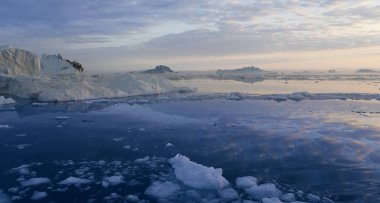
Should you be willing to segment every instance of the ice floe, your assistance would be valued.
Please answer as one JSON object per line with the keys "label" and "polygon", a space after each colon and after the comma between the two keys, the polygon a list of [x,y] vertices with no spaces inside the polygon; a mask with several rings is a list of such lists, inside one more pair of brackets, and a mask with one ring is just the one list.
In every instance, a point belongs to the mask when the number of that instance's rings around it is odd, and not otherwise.
{"label": "ice floe", "polygon": [[59,182],[58,184],[65,185],[75,185],[86,184],[90,183],[90,180],[86,179],[84,179],[73,177],[69,177]]}
{"label": "ice floe", "polygon": [[170,200],[167,198],[172,198],[179,192],[180,188],[180,186],[174,183],[168,181],[164,182],[162,182],[156,181],[158,182],[154,182],[145,190],[145,194],[152,197],[157,200],[161,202],[164,202]]}
{"label": "ice floe", "polygon": [[4,96],[0,96],[0,106],[2,105],[13,104],[17,102],[11,98],[5,98]]}
{"label": "ice floe", "polygon": [[46,192],[34,191],[32,197],[31,195],[31,200],[39,200],[44,198],[48,196],[48,194]]}
{"label": "ice floe", "polygon": [[177,179],[181,181],[186,185],[196,189],[221,189],[229,185],[229,183],[222,175],[222,169],[218,168],[208,167],[196,163],[192,161],[188,158],[179,154],[169,160],[169,164],[170,163],[174,169],[175,174]]}
{"label": "ice floe", "polygon": [[43,177],[38,177],[34,178],[31,178],[27,180],[22,181],[20,182],[21,186],[26,187],[38,185],[51,183],[51,180],[49,178]]}

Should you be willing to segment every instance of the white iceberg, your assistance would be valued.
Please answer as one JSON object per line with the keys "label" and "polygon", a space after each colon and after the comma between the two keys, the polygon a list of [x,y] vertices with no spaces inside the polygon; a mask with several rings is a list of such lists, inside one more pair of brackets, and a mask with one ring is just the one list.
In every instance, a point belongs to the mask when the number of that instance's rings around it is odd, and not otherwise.
{"label": "white iceberg", "polygon": [[162,182],[156,181],[158,182],[154,182],[145,190],[145,194],[159,201],[160,202],[166,202],[168,198],[175,196],[180,190],[180,186],[174,183],[168,181],[164,182]]}

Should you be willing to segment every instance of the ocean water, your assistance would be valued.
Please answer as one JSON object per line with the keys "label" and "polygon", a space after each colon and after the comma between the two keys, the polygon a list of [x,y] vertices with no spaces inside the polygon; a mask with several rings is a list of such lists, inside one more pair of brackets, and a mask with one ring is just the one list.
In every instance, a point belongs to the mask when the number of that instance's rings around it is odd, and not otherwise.
{"label": "ocean water", "polygon": [[[91,103],[78,102],[37,105],[29,103],[20,103],[14,108],[0,110],[0,164],[0,190],[16,202],[30,202],[34,192],[46,192],[47,196],[38,201],[45,202],[126,202],[129,194],[147,202],[155,202],[155,199],[143,193],[152,182],[165,178],[175,178],[173,170],[167,160],[177,154],[181,154],[200,164],[223,169],[223,175],[233,186],[237,177],[248,176],[258,177],[260,183],[273,183],[284,191],[293,192],[302,191],[305,195],[298,200],[306,201],[305,196],[310,193],[328,198],[338,202],[380,202],[380,169],[380,101],[342,100],[291,101],[279,102],[268,100],[251,100],[233,101],[219,98],[213,99],[188,101],[182,100],[143,102],[121,102],[103,101]],[[35,177],[49,178],[50,182],[25,187],[25,181]],[[66,185],[59,183],[69,177],[75,177],[90,181],[89,183]],[[123,176],[122,183],[113,185],[105,180],[112,176]],[[240,190],[242,197],[249,197]]]}
{"label": "ocean water", "polygon": [[201,93],[220,93],[241,92],[249,94],[288,94],[296,92],[323,93],[361,93],[380,94],[380,81],[374,80],[266,80],[249,83],[250,82],[246,82],[231,80],[196,79],[190,79],[188,80],[176,80],[175,83],[197,89]]}

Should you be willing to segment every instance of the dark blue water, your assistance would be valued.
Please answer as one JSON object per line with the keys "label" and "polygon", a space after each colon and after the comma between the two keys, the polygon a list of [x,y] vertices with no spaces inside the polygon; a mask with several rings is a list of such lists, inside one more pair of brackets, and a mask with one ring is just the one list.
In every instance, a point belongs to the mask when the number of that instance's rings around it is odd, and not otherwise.
{"label": "dark blue water", "polygon": [[[224,177],[232,183],[238,177],[250,175],[259,178],[263,182],[272,182],[285,190],[294,191],[302,191],[328,197],[338,202],[380,202],[380,159],[379,102],[334,100],[322,101],[283,102],[246,100],[242,101],[232,101],[220,99],[210,99],[199,101],[184,101],[156,102],[144,104],[116,103],[69,103],[34,106],[30,104],[20,104],[13,110],[1,110],[0,115],[0,125],[8,125],[12,128],[0,128],[0,189],[17,202],[29,202],[34,191],[45,191],[49,195],[40,202],[124,202],[127,195],[132,194],[148,201],[154,201],[143,194],[153,179],[170,172],[171,168],[166,160],[179,153],[200,164],[222,168]],[[79,177],[92,180],[92,184],[71,186],[56,184],[69,176]],[[52,183],[23,188],[19,182],[32,177],[48,177]],[[124,184],[108,187],[102,187],[103,176],[124,175]],[[28,173],[22,174],[14,168],[29,163]],[[149,163],[134,162],[146,156],[150,157]],[[118,196],[109,196],[116,192]],[[167,143],[174,144],[167,148]]]}

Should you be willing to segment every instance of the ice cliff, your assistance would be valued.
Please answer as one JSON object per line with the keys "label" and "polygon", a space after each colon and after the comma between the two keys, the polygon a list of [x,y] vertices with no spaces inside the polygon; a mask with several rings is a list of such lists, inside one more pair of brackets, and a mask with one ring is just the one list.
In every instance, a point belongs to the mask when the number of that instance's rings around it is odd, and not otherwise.
{"label": "ice cliff", "polygon": [[30,52],[8,46],[6,47],[1,47],[0,64],[0,94],[10,94],[17,97],[30,99],[40,101],[68,101],[129,96],[157,94],[166,92],[183,91],[185,88],[178,87],[162,76],[136,73],[89,75],[82,73],[78,76],[78,73],[71,63],[64,59],[59,55],[47,55],[45,54],[40,57]]}

